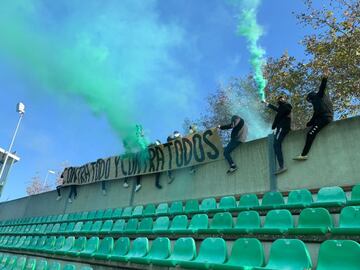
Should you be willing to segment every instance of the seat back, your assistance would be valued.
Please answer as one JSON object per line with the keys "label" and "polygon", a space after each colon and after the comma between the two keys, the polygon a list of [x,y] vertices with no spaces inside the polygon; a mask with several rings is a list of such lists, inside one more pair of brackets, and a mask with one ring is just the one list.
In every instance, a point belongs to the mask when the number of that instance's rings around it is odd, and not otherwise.
{"label": "seat back", "polygon": [[103,219],[111,219],[112,218],[113,210],[114,209],[109,208],[111,209],[106,209],[103,216]]}
{"label": "seat back", "polygon": [[201,262],[214,263],[221,264],[225,262],[227,258],[227,249],[225,240],[221,238],[207,238],[201,243],[199,253],[195,260],[196,261]]}
{"label": "seat back", "polygon": [[293,219],[291,214],[290,211],[286,210],[272,210],[267,213],[267,214],[265,219],[264,228],[279,228],[284,229],[293,228]]}
{"label": "seat back", "polygon": [[241,196],[239,202],[239,207],[244,207],[249,208],[259,206],[259,201],[256,195],[257,194],[245,194]]}
{"label": "seat back", "polygon": [[82,251],[84,249],[86,242],[87,238],[83,236],[81,237],[80,237],[76,239],[74,244],[72,248],[71,247],[71,251],[77,251],[75,252]]}
{"label": "seat back", "polygon": [[347,202],[346,195],[342,188],[337,186],[332,186],[334,187],[324,187],[320,189],[318,193],[316,202],[336,202],[344,204]]}
{"label": "seat back", "polygon": [[82,232],[86,232],[90,231],[93,224],[93,221],[88,221],[82,226],[81,231]]}
{"label": "seat back", "polygon": [[219,204],[219,209],[223,209],[226,210],[236,208],[237,206],[236,200],[234,196],[225,196],[227,197],[222,197]]}
{"label": "seat back", "polygon": [[187,238],[181,238],[177,239],[174,245],[173,251],[171,257],[170,255],[170,259],[182,261],[189,261],[193,260],[196,256],[196,245],[194,239],[189,237],[185,237]]}
{"label": "seat back", "polygon": [[71,236],[67,238],[66,238],[65,242],[62,248],[62,250],[69,250],[74,246],[75,242],[75,237]]}
{"label": "seat back", "polygon": [[131,217],[132,213],[132,209],[134,209],[130,206],[126,207],[125,209],[123,209],[122,213],[122,217]]}
{"label": "seat back", "polygon": [[184,210],[183,209],[183,203],[180,201],[175,201],[177,202],[172,202],[172,203],[169,210],[169,214],[173,215],[178,214],[182,214]]}
{"label": "seat back", "polygon": [[152,218],[148,217],[147,218],[143,218],[139,224],[137,231],[139,232],[144,231],[151,231],[153,227],[153,222]]}
{"label": "seat back", "polygon": [[200,210],[203,211],[207,212],[207,211],[216,209],[217,207],[217,206],[215,198],[205,198],[207,199],[203,199],[200,206]]}
{"label": "seat back", "polygon": [[60,228],[60,223],[56,223],[52,228],[51,233],[58,233]]}
{"label": "seat back", "polygon": [[80,221],[76,223],[73,230],[74,233],[79,233],[81,230],[84,223],[81,221]]}
{"label": "seat back", "polygon": [[133,210],[132,216],[135,217],[141,217],[143,214],[144,207],[141,205],[137,205],[139,206],[136,206]]}
{"label": "seat back", "polygon": [[152,245],[150,250],[148,256],[149,257],[157,259],[163,259],[168,258],[170,254],[171,244],[169,239],[165,237],[158,237],[160,238],[156,238],[152,243]]}
{"label": "seat back", "polygon": [[112,251],[114,247],[114,239],[111,237],[105,237],[100,243],[98,250],[99,253],[104,254],[110,254]]}
{"label": "seat back", "polygon": [[233,220],[232,216],[229,212],[225,212],[223,213],[219,213],[215,214],[212,220],[210,227],[212,229],[225,229],[232,228],[233,226]]}
{"label": "seat back", "polygon": [[64,222],[60,224],[60,227],[57,233],[60,234],[65,232],[66,230],[66,226],[67,228],[68,223]]}
{"label": "seat back", "polygon": [[360,206],[346,206],[348,207],[344,207],[341,212],[340,217],[339,227],[342,228],[359,228],[360,230]]}
{"label": "seat back", "polygon": [[86,241],[85,247],[83,251],[83,252],[88,253],[92,253],[98,250],[99,244],[99,238],[97,237],[91,237],[90,239]]}
{"label": "seat back", "polygon": [[168,230],[170,223],[169,217],[165,216],[161,216],[163,217],[158,217],[154,223],[153,230],[154,232],[162,230]]}
{"label": "seat back", "polygon": [[324,228],[332,228],[333,226],[333,222],[332,217],[326,208],[307,208],[303,210],[302,210],[299,217],[298,228],[316,228],[320,227]]}
{"label": "seat back", "polygon": [[319,252],[318,259],[317,270],[338,270],[342,269],[351,270],[356,270],[360,269],[360,258],[359,260],[360,252],[360,244],[352,240],[327,240],[321,244]]}
{"label": "seat back", "polygon": [[35,270],[47,270],[48,268],[48,264],[46,260],[41,259],[36,262],[36,266]]}
{"label": "seat back", "polygon": [[169,207],[168,203],[160,203],[157,207],[155,213],[157,215],[167,215],[169,212]]}
{"label": "seat back", "polygon": [[351,200],[360,200],[360,185],[355,185],[352,189],[351,196]]}
{"label": "seat back", "polygon": [[65,231],[66,233],[70,233],[74,231],[75,223],[76,222],[71,222],[67,224]]}
{"label": "seat back", "polygon": [[57,238],[54,245],[54,250],[59,250],[63,247],[65,242],[65,237],[63,236],[61,236]]}
{"label": "seat back", "polygon": [[261,243],[258,239],[254,238],[240,238],[234,242],[228,264],[233,265],[251,267],[261,267],[265,264],[265,259],[263,247]]}
{"label": "seat back", "polygon": [[82,212],[80,219],[81,220],[85,221],[86,220],[88,219],[88,211],[83,211],[85,212]]}
{"label": "seat back", "polygon": [[198,200],[194,199],[186,201],[185,208],[185,213],[191,213],[198,212],[199,210],[199,205]]}
{"label": "seat back", "polygon": [[35,249],[41,249],[45,246],[47,238],[46,236],[42,236],[37,242]]}
{"label": "seat back", "polygon": [[170,228],[172,230],[182,230],[187,228],[188,222],[188,217],[185,215],[178,215],[173,218]]}
{"label": "seat back", "polygon": [[256,211],[244,211],[239,213],[237,219],[236,223],[235,228],[244,228],[249,229],[260,228],[261,224],[261,220],[258,212]]}
{"label": "seat back", "polygon": [[192,217],[192,218],[189,225],[189,229],[207,229],[209,221],[208,220],[208,216],[205,214],[197,214]]}
{"label": "seat back", "polygon": [[113,233],[120,233],[124,230],[126,222],[124,222],[126,221],[122,219],[118,219],[114,224],[112,230]]}
{"label": "seat back", "polygon": [[136,231],[138,226],[138,219],[136,218],[131,218],[133,219],[129,219],[124,230],[125,232],[132,231]]}
{"label": "seat back", "polygon": [[313,202],[313,198],[311,192],[307,189],[301,189],[297,190],[293,190],[289,193],[288,198],[287,205],[302,205],[306,206],[311,204]]}
{"label": "seat back", "polygon": [[93,233],[99,233],[100,230],[102,226],[103,222],[100,220],[96,221],[95,221],[91,227],[90,232]]}
{"label": "seat back", "polygon": [[54,236],[50,236],[52,237],[47,238],[44,248],[47,250],[52,250],[54,246],[56,241],[56,237]]}
{"label": "seat back", "polygon": [[122,208],[118,208],[114,209],[114,210],[112,214],[112,218],[115,219],[119,219],[122,215]]}
{"label": "seat back", "polygon": [[106,220],[103,224],[100,231],[102,233],[106,233],[110,232],[113,226],[113,220]]}
{"label": "seat back", "polygon": [[93,221],[95,219],[96,213],[98,211],[94,210],[89,212],[88,213],[87,219]]}
{"label": "seat back", "polygon": [[115,243],[114,248],[111,254],[114,255],[120,256],[124,256],[129,252],[130,244],[130,239],[127,237],[120,237]]}
{"label": "seat back", "polygon": [[16,270],[21,269],[21,270],[24,269],[24,268],[26,264],[26,259],[27,261],[26,257],[20,256],[22,257],[17,258],[17,260],[14,268],[12,269]]}
{"label": "seat back", "polygon": [[96,212],[95,219],[99,220],[103,218],[105,211],[106,210],[97,210]]}
{"label": "seat back", "polygon": [[153,203],[146,205],[145,209],[144,209],[143,214],[146,218],[146,216],[151,216],[155,215],[155,211],[156,209],[155,204],[151,204]]}
{"label": "seat back", "polygon": [[129,257],[143,257],[147,255],[149,250],[149,243],[147,238],[145,237],[138,237],[140,238],[136,238],[133,242],[129,252],[127,255]]}
{"label": "seat back", "polygon": [[310,255],[305,245],[301,240],[295,239],[279,239],[274,241],[271,247],[269,261],[265,268],[274,269],[312,269],[312,263]]}
{"label": "seat back", "polygon": [[261,205],[264,206],[272,206],[276,207],[277,206],[283,205],[285,204],[283,196],[281,192],[266,192],[263,197]]}
{"label": "seat back", "polygon": [[26,264],[24,268],[24,270],[35,270],[36,265],[36,261],[37,262],[35,258],[28,258],[26,262]]}
{"label": "seat back", "polygon": [[60,270],[61,268],[61,264],[58,262],[51,262],[47,269],[50,270]]}

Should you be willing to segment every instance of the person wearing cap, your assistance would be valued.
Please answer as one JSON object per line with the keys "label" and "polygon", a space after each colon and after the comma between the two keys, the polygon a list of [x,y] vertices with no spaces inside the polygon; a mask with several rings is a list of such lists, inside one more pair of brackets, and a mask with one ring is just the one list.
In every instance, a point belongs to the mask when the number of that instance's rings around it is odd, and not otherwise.
{"label": "person wearing cap", "polygon": [[325,70],[320,87],[318,92],[311,92],[307,95],[306,100],[312,104],[314,112],[311,120],[307,123],[307,127],[311,127],[307,133],[306,140],[302,153],[298,156],[293,159],[301,161],[307,160],[309,152],[313,142],[320,131],[326,126],[333,121],[333,116],[334,114],[333,109],[333,105],[329,97],[326,92],[327,78],[328,74],[328,70]]}
{"label": "person wearing cap", "polygon": [[[178,131],[174,131],[173,134],[169,135],[167,139],[167,142],[169,142],[173,141],[182,137],[180,132]],[[171,184],[175,179],[175,177],[173,175],[171,170],[168,170],[167,174],[168,176],[168,184]]]}
{"label": "person wearing cap", "polygon": [[230,142],[228,144],[224,149],[224,156],[228,163],[230,167],[227,173],[232,173],[236,171],[237,167],[233,160],[231,156],[231,152],[235,150],[240,144],[246,141],[248,129],[246,124],[244,120],[240,116],[234,115],[231,119],[231,123],[226,125],[218,125],[218,129],[223,130],[225,130],[232,129]]}
{"label": "person wearing cap", "polygon": [[273,144],[275,155],[279,165],[279,169],[274,174],[279,174],[284,172],[288,169],[284,166],[284,162],[282,150],[282,143],[286,136],[289,132],[291,128],[291,114],[292,108],[291,104],[286,102],[286,96],[280,95],[277,99],[278,106],[273,106],[275,105],[270,104],[265,100],[261,101],[269,108],[277,112],[272,125],[272,129],[276,131],[274,133],[275,135]]}

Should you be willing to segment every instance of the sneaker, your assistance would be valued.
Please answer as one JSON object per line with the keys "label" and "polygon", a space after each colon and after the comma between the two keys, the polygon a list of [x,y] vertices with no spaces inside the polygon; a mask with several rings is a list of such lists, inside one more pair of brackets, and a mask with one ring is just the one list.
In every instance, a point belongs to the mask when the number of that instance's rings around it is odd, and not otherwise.
{"label": "sneaker", "polygon": [[139,185],[136,185],[135,190],[135,192],[138,192],[141,188],[142,187],[140,183]]}
{"label": "sneaker", "polygon": [[69,203],[72,203],[72,201],[70,197],[68,200]]}
{"label": "sneaker", "polygon": [[192,168],[193,169],[190,169],[189,173],[191,174],[195,174],[196,172],[196,170]]}
{"label": "sneaker", "polygon": [[105,197],[107,193],[105,189],[103,189],[102,192]]}
{"label": "sneaker", "polygon": [[232,166],[232,168],[231,166],[227,172],[227,174],[229,174],[234,172],[238,169],[237,168],[236,166]]}
{"label": "sneaker", "polygon": [[168,183],[169,184],[171,184],[175,179],[175,177],[171,176],[170,178],[169,176]]}
{"label": "sneaker", "polygon": [[162,189],[162,186],[159,184],[154,185],[157,187],[155,188]]}
{"label": "sneaker", "polygon": [[273,174],[278,175],[288,170],[287,169],[286,167],[281,167],[283,168],[280,168]]}
{"label": "sneaker", "polygon": [[295,160],[300,161],[304,161],[308,159],[308,156],[304,156],[300,155],[292,159]]}
{"label": "sneaker", "polygon": [[59,196],[55,199],[58,201],[63,197],[61,196]]}
{"label": "sneaker", "polygon": [[128,188],[129,186],[130,185],[126,182],[124,182],[123,186],[124,188]]}

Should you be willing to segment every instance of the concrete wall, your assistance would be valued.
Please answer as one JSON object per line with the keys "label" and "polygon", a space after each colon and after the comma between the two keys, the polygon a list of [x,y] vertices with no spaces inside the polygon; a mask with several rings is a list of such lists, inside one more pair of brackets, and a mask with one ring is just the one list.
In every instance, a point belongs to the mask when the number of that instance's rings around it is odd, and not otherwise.
{"label": "concrete wall", "polygon": [[284,143],[283,150],[288,171],[276,178],[271,173],[274,162],[271,150],[272,146],[268,137],[243,144],[232,154],[239,168],[237,172],[231,175],[226,175],[227,165],[224,160],[213,162],[197,167],[194,175],[190,174],[188,169],[174,171],[175,180],[172,184],[168,184],[166,174],[162,174],[160,179],[163,189],[159,190],[155,188],[155,176],[151,175],[142,177],[142,188],[138,193],[134,192],[133,178],[129,180],[131,185],[126,189],[122,187],[123,180],[107,181],[107,196],[102,195],[100,183],[78,187],[78,198],[71,204],[67,202],[69,187],[62,191],[63,197],[60,201],[56,201],[56,191],[50,192],[6,202],[0,204],[0,219],[6,219],[19,217],[58,214],[87,210],[121,207],[132,205],[199,198],[248,193],[262,193],[276,188],[281,191],[286,191],[299,188],[319,188],[333,185],[348,186],[360,183],[360,117],[335,122],[324,129],[318,136],[311,150],[308,161],[302,162],[293,161],[292,158],[300,153],[304,144],[306,134],[305,130],[290,133]]}

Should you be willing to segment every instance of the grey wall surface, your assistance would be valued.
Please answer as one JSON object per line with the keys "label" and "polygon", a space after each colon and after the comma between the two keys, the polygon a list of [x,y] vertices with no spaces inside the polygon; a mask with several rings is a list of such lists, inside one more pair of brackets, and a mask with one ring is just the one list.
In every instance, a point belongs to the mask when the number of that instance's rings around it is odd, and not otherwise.
{"label": "grey wall surface", "polygon": [[299,188],[319,188],[332,185],[349,186],[359,183],[360,179],[360,117],[335,122],[328,126],[318,135],[309,155],[309,160],[302,162],[293,161],[292,158],[300,153],[304,144],[306,134],[306,130],[298,131],[290,133],[284,143],[283,150],[288,171],[276,178],[271,175],[272,159],[268,137],[246,143],[234,151],[233,156],[238,166],[238,171],[231,175],[226,175],[227,165],[224,159],[197,167],[194,175],[189,174],[189,169],[178,170],[173,172],[175,179],[173,183],[168,184],[166,173],[162,174],[160,179],[163,189],[159,190],[155,188],[155,174],[142,177],[142,188],[138,193],[134,192],[133,179],[129,179],[130,187],[126,189],[122,186],[123,180],[107,181],[107,196],[102,195],[100,183],[92,184],[78,187],[78,197],[71,205],[67,200],[69,188],[62,190],[63,198],[56,202],[56,191],[49,192],[6,202],[0,204],[0,219],[68,213],[72,212],[110,208],[123,207],[133,205],[200,198],[247,193],[264,193],[274,187],[281,191],[286,191]]}

